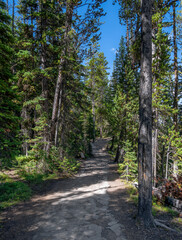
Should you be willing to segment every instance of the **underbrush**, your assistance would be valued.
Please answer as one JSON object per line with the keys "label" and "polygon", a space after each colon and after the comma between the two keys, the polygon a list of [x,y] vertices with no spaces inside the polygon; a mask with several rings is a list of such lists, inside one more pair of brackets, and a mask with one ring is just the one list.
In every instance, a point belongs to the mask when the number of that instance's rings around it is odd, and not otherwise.
{"label": "underbrush", "polygon": [[180,200],[182,200],[182,175],[177,176],[179,177],[169,176],[169,179],[157,179],[157,181],[156,181],[159,186],[158,189],[160,190],[162,197],[163,198],[159,201],[165,201],[165,197],[171,197]]}
{"label": "underbrush", "polygon": [[19,181],[13,181],[8,175],[1,173],[0,176],[0,209],[4,209],[5,208],[13,205],[21,201],[29,199],[32,193],[32,191],[30,187],[26,183]]}
{"label": "underbrush", "polygon": [[[155,217],[158,213],[167,213],[171,215],[172,217],[176,217],[180,214],[178,212],[170,208],[163,205],[159,202],[157,200],[155,197],[153,197],[152,202],[152,213]],[[137,207],[138,204],[138,192],[137,188],[136,188],[132,185],[128,184],[128,188],[127,191],[129,195],[129,200],[134,202]]]}
{"label": "underbrush", "polygon": [[[33,156],[20,156],[16,158],[16,163],[14,166],[13,170],[9,169],[4,171],[4,173],[0,173],[0,210],[18,203],[19,202],[29,199],[34,191],[36,186],[39,186],[39,190],[43,186],[44,182],[51,179],[66,178],[71,176],[76,173],[80,166],[80,162],[72,158],[68,158],[64,157],[62,160],[54,157],[54,160],[50,159],[48,161],[45,157],[45,160],[38,160]],[[17,177],[12,177],[12,171],[16,176]]]}

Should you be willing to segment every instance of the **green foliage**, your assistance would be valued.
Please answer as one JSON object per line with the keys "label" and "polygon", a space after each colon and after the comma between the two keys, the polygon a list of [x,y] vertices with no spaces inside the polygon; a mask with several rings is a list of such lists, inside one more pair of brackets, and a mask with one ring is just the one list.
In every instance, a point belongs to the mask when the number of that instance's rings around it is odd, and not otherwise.
{"label": "green foliage", "polygon": [[[23,176],[27,174],[30,175],[34,176],[46,174],[45,173],[50,170],[49,169],[48,163],[46,162],[45,154],[44,156],[42,152],[42,158],[40,158],[40,151],[39,153],[38,151],[39,155],[35,156],[37,155],[35,154],[30,151],[29,155],[27,156],[23,155],[16,157],[16,160],[18,164],[19,174],[21,176]],[[39,160],[42,159],[42,161]]]}
{"label": "green foliage", "polygon": [[127,179],[127,181],[131,181],[137,178],[138,169],[137,162],[137,158],[136,154],[133,150],[131,143],[127,140],[123,145],[124,153],[125,151],[123,162],[118,164],[119,166],[118,171],[121,175],[121,178]]}
{"label": "green foliage", "polygon": [[2,172],[0,172],[0,183],[11,182],[12,182],[12,179],[8,176],[9,175]]}
{"label": "green foliage", "polygon": [[81,164],[74,159],[69,159],[65,157],[63,157],[65,158],[61,161],[59,166],[57,167],[65,174],[70,174],[77,171],[79,169],[80,165]]}
{"label": "green foliage", "polygon": [[129,185],[127,189],[127,193],[129,194],[129,199],[135,203],[136,206],[138,203],[138,192],[137,187],[136,189],[133,185]]}
{"label": "green foliage", "polygon": [[[158,213],[168,213],[172,216],[175,217],[179,215],[179,213],[178,212],[174,210],[169,207],[167,207],[163,205],[159,202],[153,197],[152,200],[152,213],[155,217]],[[138,203],[138,192],[137,188],[136,188],[131,185],[130,184],[127,191],[130,197],[128,198],[135,203],[136,206]]]}
{"label": "green foliage", "polygon": [[38,173],[34,171],[35,172],[27,172],[26,170],[22,169],[18,172],[18,173],[22,180],[24,180],[31,186],[41,184],[45,179],[47,175],[45,174]]}
{"label": "green foliage", "polygon": [[176,217],[180,214],[176,211],[168,207],[167,207],[155,202],[153,202],[152,210],[152,214],[155,216],[158,215],[156,214],[161,212],[164,213],[169,213],[171,216]]}
{"label": "green foliage", "polygon": [[76,159],[72,157],[67,154],[66,153],[64,157],[60,157],[60,153],[59,149],[53,146],[52,147],[50,153],[50,157],[47,161],[50,171],[55,172],[63,173],[63,175],[68,176],[73,173],[78,171],[77,170],[79,169],[80,165],[80,164]]}
{"label": "green foliage", "polygon": [[[103,133],[104,134],[107,121],[105,121],[105,116],[106,110],[104,106],[105,98],[107,93],[108,87],[108,75],[107,71],[108,67],[108,63],[105,57],[103,52],[99,52],[99,47],[98,43],[93,40],[92,41],[92,45],[90,51],[91,51],[91,55],[89,59],[88,60],[86,68],[87,72],[87,78],[85,82],[87,87],[88,87],[88,96],[90,100],[90,104],[91,106],[89,123],[93,122],[89,126],[93,125],[92,131],[91,135],[94,142],[96,135],[100,133],[100,137]],[[92,116],[92,120],[91,119]]]}
{"label": "green foliage", "polygon": [[19,142],[18,136],[19,120],[19,101],[17,95],[17,89],[15,85],[16,81],[12,74],[11,68],[11,64],[14,57],[13,44],[14,39],[12,33],[10,26],[10,17],[7,13],[5,9],[6,9],[5,3],[1,0],[0,1],[0,33],[1,31],[0,38],[0,56],[1,54],[0,61],[0,164],[2,167],[11,165],[11,161],[18,152]]}
{"label": "green foliage", "polygon": [[29,162],[34,159],[34,157],[30,155],[26,156],[24,155],[20,155],[16,157],[16,161],[19,167],[20,167],[27,162]]}
{"label": "green foliage", "polygon": [[17,203],[20,201],[26,200],[30,198],[31,194],[31,190],[28,186],[28,185],[22,182],[6,182],[0,184],[0,209],[2,209],[8,207]]}

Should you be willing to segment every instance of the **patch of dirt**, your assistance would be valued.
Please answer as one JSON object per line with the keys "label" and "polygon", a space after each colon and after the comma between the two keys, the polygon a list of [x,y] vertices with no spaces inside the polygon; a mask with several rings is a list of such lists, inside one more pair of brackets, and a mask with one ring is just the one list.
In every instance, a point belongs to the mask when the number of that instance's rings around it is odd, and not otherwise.
{"label": "patch of dirt", "polygon": [[[104,146],[108,143],[106,140],[97,140],[93,153],[97,153],[95,157],[84,161],[78,174],[68,179],[47,180],[43,185],[37,187],[36,193],[30,201],[23,202],[15,206],[9,208],[1,212],[0,225],[0,240],[44,240],[48,239],[55,240],[81,240],[94,239],[95,234],[101,237],[96,237],[95,240],[121,240],[125,239],[130,240],[178,240],[182,239],[182,235],[159,228],[151,228],[147,230],[136,223],[137,207],[133,202],[128,200],[127,186],[119,178],[117,171],[117,165],[113,164],[105,150]],[[182,228],[180,224],[173,223],[170,214],[159,213],[155,218],[166,220],[170,227],[175,228]],[[118,231],[122,232],[124,237],[117,237]],[[85,222],[89,222],[90,226],[84,224],[83,218],[85,218]],[[87,233],[84,238],[83,232]],[[115,224],[116,230],[114,228],[112,224]]]}
{"label": "patch of dirt", "polygon": [[[128,240],[178,240],[182,239],[182,235],[177,233],[172,232],[165,229],[160,228],[156,227],[152,227],[146,230],[145,228],[138,224],[136,220],[137,214],[137,207],[134,202],[130,200],[127,190],[127,185],[120,180],[117,172],[117,166],[111,162],[110,165],[109,180],[110,178],[110,187],[108,191],[110,196],[110,210],[115,216],[118,221],[123,223],[125,227],[125,235]],[[164,224],[178,231],[182,231],[182,221],[174,224],[173,216],[168,213],[158,212],[154,218],[157,219],[164,220]],[[115,174],[118,175],[116,179]]]}

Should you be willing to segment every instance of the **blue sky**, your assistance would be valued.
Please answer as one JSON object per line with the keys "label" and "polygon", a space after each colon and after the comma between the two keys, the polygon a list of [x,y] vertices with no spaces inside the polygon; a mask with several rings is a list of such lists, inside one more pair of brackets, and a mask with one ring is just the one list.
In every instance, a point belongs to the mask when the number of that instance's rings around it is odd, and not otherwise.
{"label": "blue sky", "polygon": [[[101,22],[105,22],[104,23],[101,27],[101,40],[99,41],[100,45],[100,50],[103,52],[107,59],[109,68],[108,71],[111,75],[112,74],[113,66],[113,62],[115,58],[115,54],[116,50],[119,46],[119,43],[122,35],[124,35],[126,31],[124,26],[122,26],[119,22],[119,18],[118,14],[119,8],[119,4],[116,3],[115,5],[112,4],[113,0],[107,0],[103,5],[103,7],[106,13],[107,13],[106,16],[105,16],[101,18]],[[7,0],[9,1],[10,9],[10,13],[11,15],[12,0]],[[20,0],[15,0],[15,5],[17,5],[19,1]],[[16,11],[16,15],[17,13],[17,9],[15,9]]]}
{"label": "blue sky", "polygon": [[109,68],[111,68],[108,71],[111,75],[113,67],[113,62],[115,58],[115,54],[116,50],[119,46],[119,43],[122,35],[124,35],[126,31],[125,26],[121,26],[119,22],[118,12],[120,8],[118,4],[112,5],[113,0],[107,0],[103,5],[103,7],[106,13],[107,13],[105,17],[102,17],[101,21],[106,23],[101,26],[101,30],[102,34],[101,35],[101,39],[99,42],[101,51],[103,52],[107,59]]}

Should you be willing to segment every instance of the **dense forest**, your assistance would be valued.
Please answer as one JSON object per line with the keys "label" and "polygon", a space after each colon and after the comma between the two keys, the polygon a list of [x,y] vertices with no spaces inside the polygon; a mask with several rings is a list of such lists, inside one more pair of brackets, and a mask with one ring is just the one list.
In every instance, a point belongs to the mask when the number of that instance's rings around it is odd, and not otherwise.
{"label": "dense forest", "polygon": [[[97,138],[111,138],[107,149],[117,164],[121,178],[136,182],[139,174],[139,216],[144,215],[140,207],[145,205],[150,208],[151,202],[147,203],[147,199],[151,200],[151,187],[158,187],[163,181],[175,181],[178,188],[175,193],[170,193],[182,199],[180,176],[182,172],[182,119],[181,50],[181,18],[180,1],[166,0],[142,1],[143,9],[139,0],[116,0],[114,4],[119,4],[120,8],[118,17],[121,24],[126,26],[126,32],[121,34],[121,39],[115,57],[112,76],[108,76],[108,63],[104,54],[100,50],[99,41],[101,37],[100,28],[104,14],[103,4],[106,0],[83,1],[77,0],[32,0],[6,1],[0,0],[0,169],[18,168],[20,176],[31,176],[73,171],[79,168],[79,159],[88,157],[92,155],[91,143]],[[148,180],[144,179],[140,167],[144,165],[144,171],[149,168],[151,175]],[[145,149],[142,138],[146,134],[151,135],[151,140]],[[152,161],[141,162],[140,156],[144,153]],[[148,22],[143,21],[142,14],[148,15]],[[151,81],[146,84],[145,75]],[[142,124],[147,121],[145,129]],[[146,11],[146,3],[149,6]],[[148,222],[152,221],[149,216]],[[147,47],[147,43],[152,46]]]}

